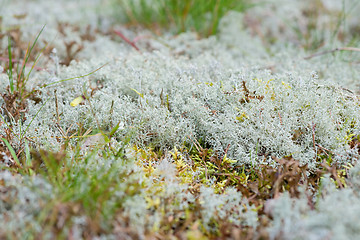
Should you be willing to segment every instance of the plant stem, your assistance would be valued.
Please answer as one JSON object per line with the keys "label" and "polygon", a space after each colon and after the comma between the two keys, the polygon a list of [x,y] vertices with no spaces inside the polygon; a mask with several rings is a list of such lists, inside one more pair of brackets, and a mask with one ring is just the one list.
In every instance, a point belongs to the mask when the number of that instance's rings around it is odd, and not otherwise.
{"label": "plant stem", "polygon": [[13,79],[13,69],[12,60],[11,43],[11,39],[9,35],[8,40],[8,50],[9,62],[8,73],[7,73],[9,78],[10,92],[12,93],[14,92]]}

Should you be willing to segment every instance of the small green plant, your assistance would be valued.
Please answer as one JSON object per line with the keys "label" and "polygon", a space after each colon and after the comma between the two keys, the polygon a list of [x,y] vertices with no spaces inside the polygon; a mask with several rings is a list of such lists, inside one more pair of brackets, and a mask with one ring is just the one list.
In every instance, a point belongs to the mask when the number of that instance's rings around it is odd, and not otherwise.
{"label": "small green plant", "polygon": [[219,21],[225,14],[231,10],[238,11],[243,11],[250,6],[243,0],[156,0],[152,1],[144,0],[135,1],[129,0],[115,0],[115,3],[119,5],[121,9],[125,12],[128,22],[135,24],[141,24],[149,28],[156,26],[170,28],[175,27],[177,33],[194,30],[205,36],[216,34],[219,22]]}
{"label": "small green plant", "polygon": [[9,63],[7,71],[9,82],[10,93],[13,94],[16,92],[19,92],[19,99],[22,100],[26,97],[24,95],[26,90],[25,88],[26,84],[32,71],[35,67],[38,60],[42,52],[45,48],[45,47],[39,52],[35,58],[35,62],[32,65],[30,70],[26,75],[25,70],[25,69],[30,59],[31,54],[39,38],[45,27],[44,25],[43,27],[39,32],[34,41],[32,44],[29,43],[24,56],[22,63],[18,60],[19,64],[17,65],[16,72],[16,90],[14,87],[14,78],[13,73],[15,69],[14,68],[13,63],[12,44],[11,39],[12,38],[8,37],[8,57]]}
{"label": "small green plant", "polygon": [[[1,93],[4,103],[1,107],[4,109],[7,116],[7,120],[11,120],[14,122],[20,121],[22,122],[26,120],[25,115],[27,107],[27,99],[31,99],[38,103],[42,100],[37,96],[39,92],[35,90],[29,92],[26,88],[26,84],[29,78],[32,71],[35,67],[38,60],[41,54],[45,47],[40,50],[34,58],[32,53],[41,33],[44,29],[45,25],[40,31],[36,37],[33,43],[28,43],[26,50],[24,50],[17,39],[16,46],[11,46],[14,44],[11,36],[8,37],[8,44],[7,48],[8,60],[7,58],[8,64],[5,68],[9,81],[9,85],[5,93]],[[30,69],[26,74],[26,68],[29,64],[30,61],[34,61],[33,62]],[[23,54],[23,61],[21,59]]]}

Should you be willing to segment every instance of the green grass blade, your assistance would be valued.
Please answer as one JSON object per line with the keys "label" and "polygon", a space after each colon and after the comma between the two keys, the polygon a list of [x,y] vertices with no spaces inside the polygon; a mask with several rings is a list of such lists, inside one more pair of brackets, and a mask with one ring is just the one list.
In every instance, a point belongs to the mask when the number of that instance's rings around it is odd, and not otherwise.
{"label": "green grass blade", "polygon": [[31,53],[39,38],[45,27],[45,25],[44,25],[36,37],[29,51],[28,52],[27,57],[26,55],[25,61],[23,65],[23,71],[25,68],[25,64],[27,63]]}
{"label": "green grass blade", "polygon": [[[31,53],[35,46],[38,41],[39,38],[45,27],[45,25],[44,25],[36,37],[31,47],[30,46],[30,42],[27,49],[25,59],[22,65],[22,67],[20,71],[20,73],[18,73],[18,86],[20,86],[20,90],[19,88],[18,90],[20,91],[20,95],[22,95],[25,88],[26,81],[30,74],[33,68],[34,68],[40,54],[38,56],[30,71],[27,75],[27,77],[25,77],[25,71],[26,65],[29,60]],[[22,84],[20,85],[19,84],[22,82]]]}
{"label": "green grass blade", "polygon": [[38,62],[42,52],[44,51],[47,46],[47,43],[41,50],[36,57],[34,64],[31,67],[31,68],[26,77],[24,80],[24,86],[25,86],[27,81],[28,81],[30,75],[33,70]]}
{"label": "green grass blade", "polygon": [[8,73],[7,73],[9,78],[10,92],[12,93],[14,92],[13,79],[13,72],[12,59],[11,44],[11,40],[9,35],[8,40],[8,50],[9,62]]}
{"label": "green grass blade", "polygon": [[105,63],[105,64],[93,71],[87,74],[81,76],[75,77],[70,78],[61,80],[51,83],[42,85],[40,88],[42,88],[52,85],[63,82],[72,80],[82,78],[90,75],[96,72],[108,64],[109,63]]}
{"label": "green grass blade", "polygon": [[20,162],[16,154],[14,149],[13,148],[5,138],[1,138],[1,139],[5,144],[8,148],[15,162],[20,166],[21,166]]}
{"label": "green grass blade", "polygon": [[[41,54],[45,49],[47,47],[47,43],[41,50],[38,54],[33,65],[32,66],[24,81],[24,87],[25,85],[25,81],[27,81],[28,80],[30,75],[32,71],[36,65],[39,59]],[[38,40],[39,37],[43,31],[45,27],[45,24],[42,29],[41,29],[34,42],[29,52],[29,56],[28,54],[27,60],[28,58],[29,57],[31,52],[35,45]]]}
{"label": "green grass blade", "polygon": [[31,167],[32,165],[31,161],[30,150],[29,145],[27,140],[25,138],[25,153],[26,159],[25,163],[27,167]]}
{"label": "green grass blade", "polygon": [[110,139],[112,137],[119,128],[120,126],[121,120],[120,120],[117,125],[113,128],[109,135]]}

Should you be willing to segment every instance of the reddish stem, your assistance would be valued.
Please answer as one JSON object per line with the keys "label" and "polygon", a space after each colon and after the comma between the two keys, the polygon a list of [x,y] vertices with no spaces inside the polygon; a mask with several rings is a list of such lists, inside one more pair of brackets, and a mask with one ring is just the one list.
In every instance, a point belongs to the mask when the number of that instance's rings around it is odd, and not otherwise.
{"label": "reddish stem", "polygon": [[114,30],[114,33],[120,37],[126,42],[129,44],[138,51],[140,52],[140,49],[136,46],[134,42],[125,37],[120,31],[116,30]]}

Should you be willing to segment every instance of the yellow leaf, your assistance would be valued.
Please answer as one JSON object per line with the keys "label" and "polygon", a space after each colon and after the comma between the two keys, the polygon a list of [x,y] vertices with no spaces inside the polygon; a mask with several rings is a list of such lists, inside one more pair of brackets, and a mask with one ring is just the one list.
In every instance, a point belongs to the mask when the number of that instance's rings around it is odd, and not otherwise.
{"label": "yellow leaf", "polygon": [[223,158],[223,162],[226,163],[234,164],[237,163],[237,160],[233,160],[228,158],[227,157],[226,153]]}
{"label": "yellow leaf", "polygon": [[74,107],[78,105],[84,100],[83,96],[80,96],[76,98],[69,104],[73,107]]}

